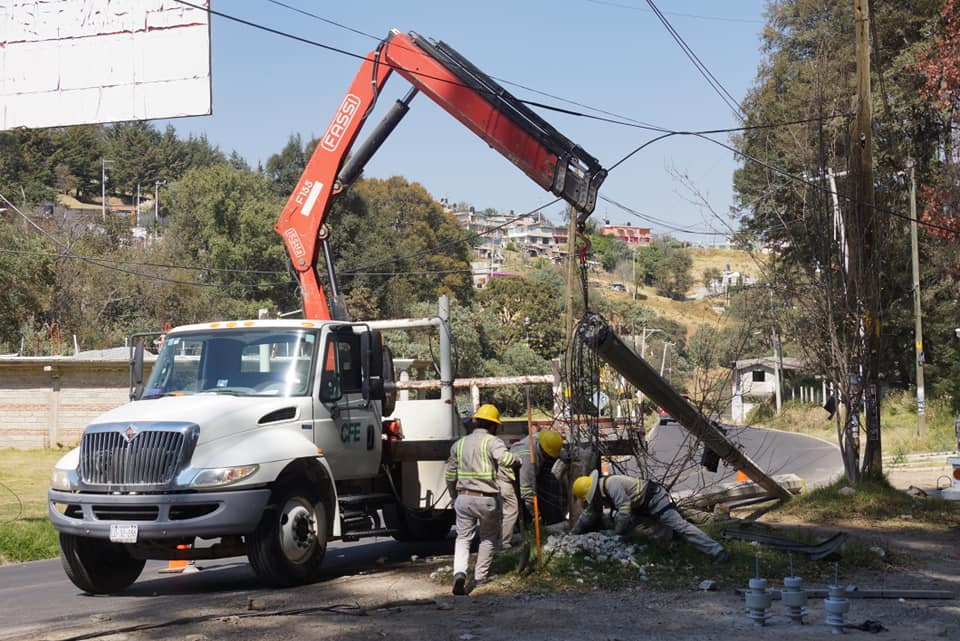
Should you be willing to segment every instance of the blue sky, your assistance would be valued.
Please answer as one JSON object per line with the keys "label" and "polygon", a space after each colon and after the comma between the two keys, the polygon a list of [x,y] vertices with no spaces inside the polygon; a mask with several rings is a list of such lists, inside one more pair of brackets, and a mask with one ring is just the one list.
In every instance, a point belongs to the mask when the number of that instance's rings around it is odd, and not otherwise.
{"label": "blue sky", "polygon": [[[489,0],[485,2],[356,0],[349,3],[312,2],[307,0],[211,0],[213,10],[363,56],[392,28],[445,41],[518,97],[610,118],[586,107],[671,130],[703,130],[736,127],[740,123],[643,0]],[[213,115],[171,120],[180,135],[203,133],[225,152],[236,150],[254,166],[282,149],[293,132],[308,140],[323,133],[359,67],[358,59],[212,16]],[[697,202],[702,197],[724,220],[732,202],[731,179],[738,162],[730,150],[697,138],[676,136],[651,144],[611,171],[599,194],[658,222],[650,222],[601,199],[593,217],[614,224],[631,224],[695,242],[719,241],[721,237],[688,233],[684,230],[726,232],[724,224]],[[521,214],[550,202],[554,197],[421,94],[412,103],[411,111],[366,168],[366,177],[401,176],[424,185],[433,197]],[[656,4],[679,35],[730,95],[741,101],[753,83],[761,56],[759,46],[766,0],[657,0]],[[537,109],[547,121],[609,167],[655,136],[655,132]],[[395,73],[360,139],[410,85]],[[544,210],[559,222],[561,204]],[[714,137],[729,144],[726,133]],[[676,176],[688,176],[688,187]],[[342,25],[332,25],[305,12]]]}

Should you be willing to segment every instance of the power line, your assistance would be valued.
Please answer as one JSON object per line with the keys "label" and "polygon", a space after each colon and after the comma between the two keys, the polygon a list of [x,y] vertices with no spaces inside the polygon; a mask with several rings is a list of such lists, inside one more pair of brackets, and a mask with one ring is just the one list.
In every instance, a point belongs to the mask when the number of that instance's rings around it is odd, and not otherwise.
{"label": "power line", "polygon": [[702,231],[694,229],[680,227],[663,220],[640,212],[627,206],[622,204],[611,198],[601,195],[600,199],[639,219],[658,225],[672,231],[680,233],[699,235],[722,236],[727,236],[727,232],[707,231]]}
{"label": "power line", "polygon": [[[743,18],[734,18],[722,16],[711,16],[677,12],[662,12],[666,15],[710,21],[735,22],[757,24],[763,24],[763,21]],[[587,0],[591,3],[625,9],[652,13],[653,11],[647,8],[606,0]]]}
{"label": "power line", "polygon": [[648,5],[660,21],[710,86],[742,122],[744,114],[743,110],[738,101],[710,71],[680,35],[652,0],[646,0]]}
{"label": "power line", "polygon": [[207,287],[265,287],[290,283],[286,282],[282,283],[252,285],[213,283],[208,283],[167,278],[153,274],[124,269],[118,266],[101,264],[101,259],[96,259],[84,256],[75,256],[64,243],[38,225],[28,216],[23,212],[4,195],[0,192],[0,198],[8,207],[22,218],[32,227],[56,246],[65,252],[64,257],[73,258],[97,267],[147,279],[177,284]]}

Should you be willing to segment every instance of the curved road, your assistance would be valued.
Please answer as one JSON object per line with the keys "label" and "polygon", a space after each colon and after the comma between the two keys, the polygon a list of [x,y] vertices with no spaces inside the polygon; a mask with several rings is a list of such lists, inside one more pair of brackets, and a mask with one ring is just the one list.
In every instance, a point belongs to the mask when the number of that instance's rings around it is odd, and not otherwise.
{"label": "curved road", "polygon": [[[795,474],[804,480],[808,488],[829,484],[843,474],[843,466],[839,447],[835,444],[807,435],[755,427],[724,426],[730,439],[761,469],[769,475]],[[699,466],[701,448],[696,437],[679,424],[672,422],[655,427],[647,443],[654,462],[651,466],[656,477],[664,478],[667,469],[677,470],[676,453],[692,452],[694,464],[683,470],[674,490],[679,491],[712,486],[735,481],[737,472],[721,461],[716,473],[712,473]]]}

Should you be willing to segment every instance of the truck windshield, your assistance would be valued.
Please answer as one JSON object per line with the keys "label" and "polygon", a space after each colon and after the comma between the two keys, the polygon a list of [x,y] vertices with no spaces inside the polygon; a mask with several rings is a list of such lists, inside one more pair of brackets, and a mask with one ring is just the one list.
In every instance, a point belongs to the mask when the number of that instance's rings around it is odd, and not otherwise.
{"label": "truck windshield", "polygon": [[302,396],[310,393],[318,342],[316,331],[296,328],[248,328],[176,334],[168,335],[148,380],[142,398],[146,399],[164,396],[209,393],[249,396]]}

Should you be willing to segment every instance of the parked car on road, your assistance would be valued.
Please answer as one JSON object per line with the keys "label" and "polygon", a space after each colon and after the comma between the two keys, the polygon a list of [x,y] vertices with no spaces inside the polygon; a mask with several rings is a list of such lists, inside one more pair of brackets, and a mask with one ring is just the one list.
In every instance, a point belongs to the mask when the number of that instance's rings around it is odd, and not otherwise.
{"label": "parked car on road", "polygon": [[[657,408],[657,412],[659,416],[659,425],[665,425],[671,422],[679,422],[674,418],[663,408],[659,406]],[[690,402],[690,396],[686,394],[681,394],[681,397]]]}

